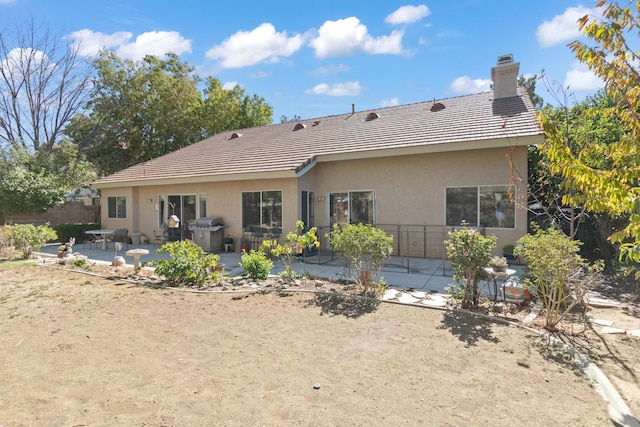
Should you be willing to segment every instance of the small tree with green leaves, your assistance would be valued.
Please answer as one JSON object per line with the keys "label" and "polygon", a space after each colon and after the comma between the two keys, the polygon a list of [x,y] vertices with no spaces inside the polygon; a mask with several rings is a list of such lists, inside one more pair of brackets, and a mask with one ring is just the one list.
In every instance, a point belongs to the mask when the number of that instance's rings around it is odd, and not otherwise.
{"label": "small tree with green leaves", "polygon": [[156,273],[166,278],[169,282],[180,285],[201,285],[206,283],[215,277],[215,267],[221,256],[214,254],[206,254],[203,249],[194,242],[190,240],[183,240],[163,244],[161,248],[157,250],[157,253],[168,253],[170,258],[151,261],[150,265],[155,267]]}
{"label": "small tree with green leaves", "polygon": [[454,278],[463,281],[462,290],[462,306],[466,308],[476,305],[478,301],[478,281],[485,273],[484,268],[490,264],[492,249],[495,248],[497,240],[495,236],[483,236],[478,230],[466,227],[449,233],[449,239],[444,242],[446,246],[448,259],[454,271]]}
{"label": "small tree with green leaves", "polygon": [[22,256],[26,259],[30,258],[34,251],[37,251],[44,246],[49,241],[57,239],[57,233],[47,225],[35,226],[32,224],[20,224],[16,225],[3,227],[7,231],[1,235],[6,236],[11,240],[7,244],[14,247],[18,251],[22,252]]}
{"label": "small tree with green leaves", "polygon": [[375,296],[381,289],[378,279],[381,269],[386,261],[391,255],[393,248],[393,236],[387,235],[384,231],[369,224],[358,223],[344,226],[335,225],[328,236],[330,244],[337,254],[345,260],[346,266],[346,277],[362,288],[366,296],[370,291]]}
{"label": "small tree with green leaves", "polygon": [[535,233],[524,236],[518,240],[514,253],[523,257],[526,262],[530,278],[525,281],[532,289],[534,294],[540,299],[545,310],[545,327],[550,330],[555,330],[557,325],[567,313],[578,304],[584,304],[584,298],[588,289],[601,281],[599,273],[602,264],[595,264],[591,266],[578,253],[581,242],[572,240],[562,232],[553,228],[545,230],[533,225]]}
{"label": "small tree with green leaves", "polygon": [[278,244],[276,240],[271,240],[264,243],[271,248],[271,254],[281,258],[284,266],[281,276],[285,278],[291,278],[296,276],[292,267],[293,257],[307,249],[319,247],[320,243],[317,237],[317,227],[310,228],[307,232],[303,233],[304,229],[304,222],[299,219],[296,223],[296,230],[288,233],[284,244]]}

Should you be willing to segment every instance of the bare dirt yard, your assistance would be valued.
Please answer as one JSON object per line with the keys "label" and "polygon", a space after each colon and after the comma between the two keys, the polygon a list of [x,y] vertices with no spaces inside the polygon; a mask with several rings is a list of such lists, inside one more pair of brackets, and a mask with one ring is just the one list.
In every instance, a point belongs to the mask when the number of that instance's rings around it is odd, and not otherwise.
{"label": "bare dirt yard", "polygon": [[[552,348],[534,332],[463,313],[382,303],[329,292],[333,286],[315,283],[310,286],[328,292],[254,292],[212,293],[170,288],[154,288],[120,278],[120,272],[108,279],[51,267],[0,262],[0,426],[30,425],[82,426],[87,425],[197,425],[262,426],[303,425],[307,426],[406,425],[611,425],[606,403],[567,355]],[[614,374],[626,385],[623,393],[633,412],[638,410],[638,340],[617,334],[604,336],[591,329],[575,342],[588,347],[607,375]],[[639,317],[634,305],[628,310],[615,310],[633,321]]]}

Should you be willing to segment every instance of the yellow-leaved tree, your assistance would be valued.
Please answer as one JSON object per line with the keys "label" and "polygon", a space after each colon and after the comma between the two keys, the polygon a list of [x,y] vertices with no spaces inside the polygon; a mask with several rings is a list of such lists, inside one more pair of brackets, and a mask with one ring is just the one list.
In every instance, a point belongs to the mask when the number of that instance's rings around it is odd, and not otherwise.
{"label": "yellow-leaved tree", "polygon": [[[587,65],[589,69],[605,83],[605,91],[613,101],[614,107],[601,112],[612,115],[623,124],[624,131],[620,137],[606,146],[606,153],[602,153],[608,160],[601,164],[586,162],[579,154],[571,150],[564,133],[559,131],[553,118],[543,112],[539,116],[547,137],[545,145],[550,161],[551,171],[562,176],[567,186],[574,190],[565,194],[565,204],[584,204],[589,211],[607,213],[612,216],[629,216],[628,226],[610,236],[612,243],[620,243],[621,254],[631,260],[640,263],[640,51],[634,50],[638,48],[640,25],[640,0],[631,1],[626,5],[621,5],[617,2],[602,0],[595,6],[602,12],[601,16],[586,15],[578,21],[582,31],[589,38],[588,42],[573,41],[569,45],[579,61]],[[591,141],[582,141],[587,144]]]}

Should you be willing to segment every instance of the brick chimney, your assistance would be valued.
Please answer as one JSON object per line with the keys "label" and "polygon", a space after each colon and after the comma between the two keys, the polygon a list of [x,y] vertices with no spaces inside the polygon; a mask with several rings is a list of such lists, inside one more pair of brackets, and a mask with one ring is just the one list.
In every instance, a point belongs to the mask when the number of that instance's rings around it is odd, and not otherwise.
{"label": "brick chimney", "polygon": [[493,81],[494,95],[494,99],[499,99],[517,96],[517,81],[520,63],[514,63],[512,54],[498,56],[497,65],[491,69],[491,76]]}

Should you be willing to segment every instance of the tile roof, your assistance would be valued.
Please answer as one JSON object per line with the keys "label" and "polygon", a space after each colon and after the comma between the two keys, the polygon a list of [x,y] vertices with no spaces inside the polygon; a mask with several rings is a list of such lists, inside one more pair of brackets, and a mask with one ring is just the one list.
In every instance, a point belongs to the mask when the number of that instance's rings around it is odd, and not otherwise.
{"label": "tile roof", "polygon": [[[138,164],[95,181],[93,186],[136,185],[154,184],[159,180],[196,181],[238,179],[252,173],[287,173],[291,176],[314,160],[322,161],[323,156],[348,154],[353,158],[373,152],[378,156],[381,149],[389,154],[393,149],[424,148],[439,144],[452,144],[488,140],[502,140],[503,145],[516,145],[518,138],[542,135],[533,106],[524,89],[519,88],[519,96],[493,100],[493,92],[489,92],[405,105],[304,120],[299,123],[285,123],[221,133],[161,157]],[[455,150],[455,144],[445,148]],[[241,135],[232,138],[233,133]]]}

